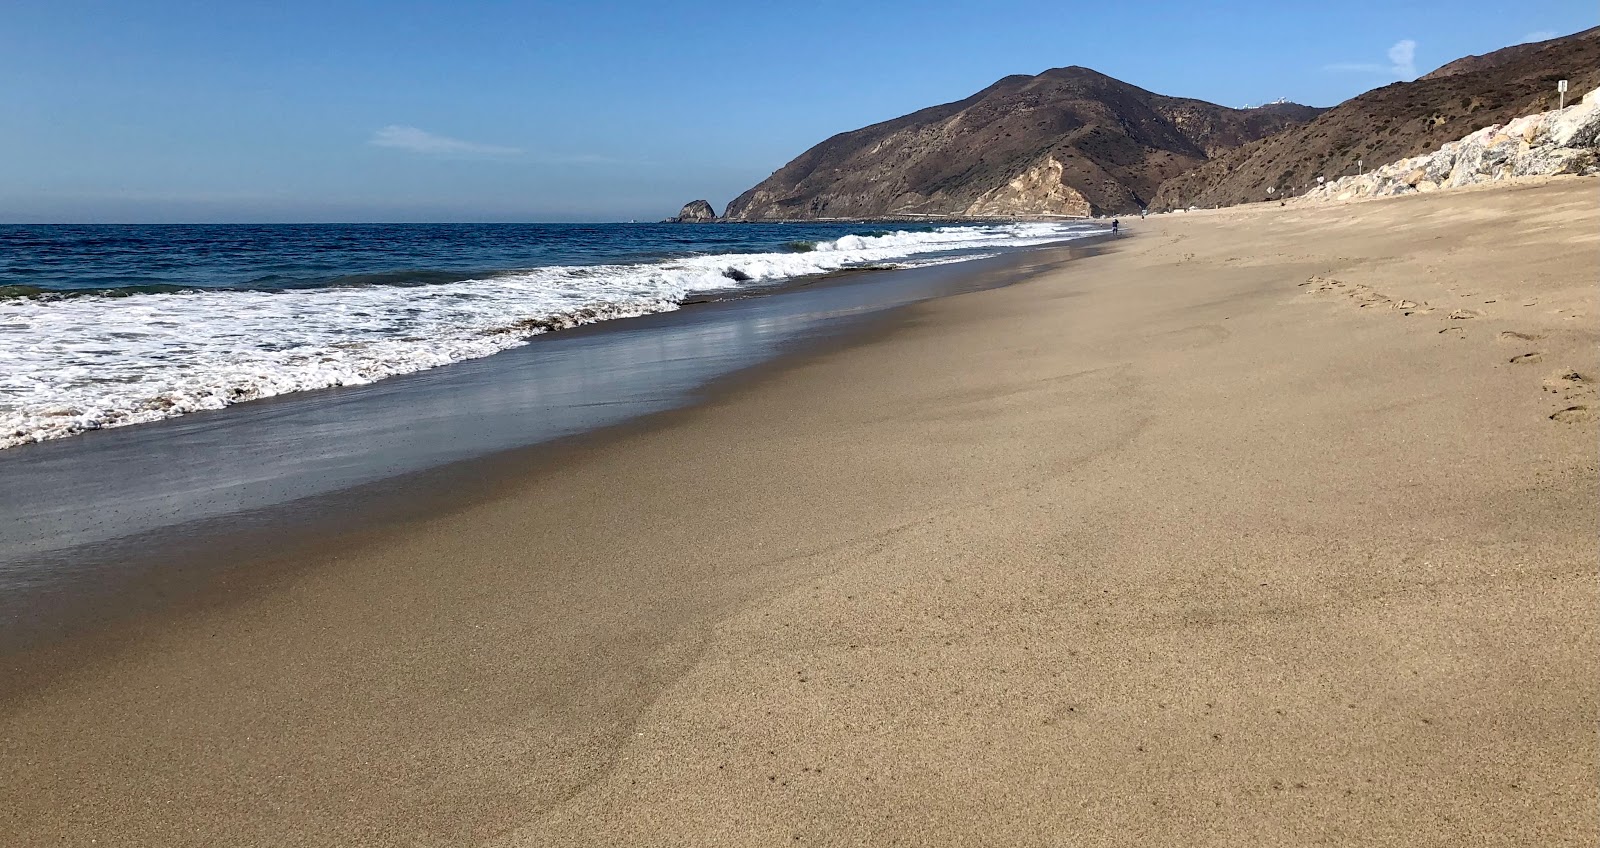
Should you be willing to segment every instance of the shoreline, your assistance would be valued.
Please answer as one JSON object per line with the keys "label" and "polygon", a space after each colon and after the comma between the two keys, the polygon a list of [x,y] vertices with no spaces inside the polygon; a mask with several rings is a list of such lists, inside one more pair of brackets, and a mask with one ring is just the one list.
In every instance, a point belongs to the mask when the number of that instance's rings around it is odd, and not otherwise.
{"label": "shoreline", "polygon": [[[101,467],[125,454],[169,454],[174,444],[184,449],[184,461],[215,469],[199,481],[181,475],[152,497],[162,504],[211,487],[232,441],[261,427],[284,428],[273,419],[375,399],[379,418],[390,418],[451,379],[459,366],[496,392],[505,384],[527,382],[528,363],[544,355],[569,356],[571,347],[637,335],[648,345],[662,332],[725,333],[709,314],[750,308],[756,321],[784,320],[785,308],[822,312],[819,319],[782,333],[774,350],[751,350],[686,375],[639,373],[656,381],[646,385],[624,384],[620,390],[658,397],[624,407],[613,391],[584,384],[570,402],[622,410],[574,419],[569,427],[515,434],[454,455],[434,456],[404,441],[368,447],[362,418],[338,420],[339,438],[351,441],[355,459],[387,448],[386,466],[349,484],[326,487],[314,468],[308,481],[280,483],[260,505],[231,505],[249,495],[224,497],[224,511],[186,519],[172,507],[146,518],[146,528],[42,551],[9,550],[0,534],[0,574],[10,593],[1,604],[0,660],[139,615],[162,614],[161,605],[203,606],[222,580],[230,593],[261,579],[249,572],[286,557],[278,550],[309,551],[341,535],[370,536],[370,531],[479,501],[506,483],[501,464],[555,469],[569,446],[589,443],[712,400],[768,373],[875,334],[878,323],[894,321],[893,312],[924,298],[1014,283],[1024,271],[1094,254],[1107,238],[1092,236],[971,261],[923,268],[848,271],[686,304],[684,309],[594,323],[536,337],[526,345],[488,357],[364,385],[297,392],[192,415],[23,446],[44,456],[38,485],[29,488],[20,473],[30,470],[30,454],[0,455],[0,471],[11,461],[14,487],[3,510],[24,525],[34,516],[52,545],[66,529],[50,517],[47,490],[58,488],[63,464],[88,466],[94,476],[87,497],[108,494],[114,501],[73,505],[90,516],[117,506],[122,483],[142,478],[137,464],[117,482],[101,482]],[[194,457],[196,433],[213,431],[217,450]],[[105,436],[125,444],[109,455],[94,443]],[[55,494],[55,498],[83,497],[84,484]],[[844,303],[863,314],[827,315]],[[350,463],[353,459],[331,454],[326,462]],[[299,450],[328,451],[324,445],[307,444]],[[199,563],[229,561],[224,570]],[[269,445],[282,438],[267,430]]]}
{"label": "shoreline", "polygon": [[[848,284],[865,275],[913,272],[950,265],[984,264],[1022,253],[1098,244],[1110,238],[1110,233],[1099,233],[1037,245],[997,248],[995,253],[973,259],[922,265],[869,264],[749,286],[694,292],[670,310],[625,315],[553,329],[526,337],[524,346],[558,334],[562,337],[627,328],[656,319],[668,320],[690,307],[767,297],[815,287]],[[198,410],[169,418],[96,428],[0,448],[0,458],[7,456],[6,452],[73,439],[94,438],[94,434],[118,431],[131,427],[163,426],[184,417],[225,415],[239,407],[276,403],[319,394],[361,390],[385,381],[400,379],[476,361],[520,349],[514,346],[490,354],[414,371],[399,372],[362,384],[325,386],[254,398],[215,409]],[[1027,218],[1002,220],[962,222],[977,224],[1031,223]],[[850,223],[827,220],[809,223]],[[175,292],[197,290],[174,287]],[[808,223],[804,222],[762,222],[749,223]],[[218,288],[224,292],[245,290]],[[73,290],[58,290],[53,293],[69,293]],[[906,223],[892,221],[860,223]],[[192,225],[161,225],[178,227]]]}
{"label": "shoreline", "polygon": [[[1594,557],[1595,419],[1562,411],[1595,408],[1591,383],[1559,376],[1594,371],[1593,184],[1567,180],[1519,192],[1429,195],[1345,208],[1252,211],[1129,225],[1140,238],[1013,285],[908,305],[853,341],[783,361],[683,408],[571,445],[558,473],[504,460],[493,496],[296,553],[281,581],[230,604],[143,626],[74,674],[0,703],[0,792],[19,840],[106,837],[163,844],[276,844],[290,831],[305,844],[784,844],[937,840],[951,844],[1172,843],[1589,844],[1595,837]],[[1516,225],[1515,244],[1488,239]]]}
{"label": "shoreline", "polygon": [[[661,227],[600,229],[534,225],[499,230],[467,227],[456,246],[446,225],[422,227],[417,235],[393,234],[411,253],[376,232],[387,253],[357,260],[344,233],[332,228],[198,229],[181,235],[139,229],[128,239],[105,241],[72,227],[42,233],[40,249],[75,256],[50,269],[24,270],[43,290],[38,297],[0,298],[18,347],[2,378],[13,403],[0,406],[0,450],[211,411],[241,403],[323,388],[354,387],[461,363],[524,346],[534,335],[677,309],[684,300],[728,299],[744,292],[771,291],[853,269],[903,269],[967,259],[1089,235],[1099,229],[1085,224],[1015,224],[989,227],[904,228],[886,225],[863,234],[846,225],[770,226],[739,234],[672,235]],[[93,276],[98,263],[163,262],[161,250],[182,251],[194,242],[240,234],[277,243],[286,275],[254,275],[243,285],[201,285],[254,274],[250,261],[233,254],[130,287]],[[374,262],[452,265],[469,253],[478,267],[514,262],[518,248],[551,261],[464,278],[465,272],[430,270],[367,272]]]}

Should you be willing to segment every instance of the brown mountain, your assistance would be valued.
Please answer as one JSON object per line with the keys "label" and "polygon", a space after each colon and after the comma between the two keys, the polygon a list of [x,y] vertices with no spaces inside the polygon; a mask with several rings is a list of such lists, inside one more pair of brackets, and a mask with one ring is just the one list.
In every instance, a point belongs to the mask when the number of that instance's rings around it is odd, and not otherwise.
{"label": "brown mountain", "polygon": [[1482,55],[1471,55],[1452,61],[1421,77],[1422,80],[1436,79],[1468,72],[1484,70],[1502,65],[1564,42],[1594,38],[1600,27],[1544,41],[1514,45]]}
{"label": "brown mountain", "polygon": [[1145,204],[1161,183],[1220,153],[1315,117],[1323,110],[1291,103],[1254,109],[1231,109],[1202,101],[1158,95],[1085,68],[1068,66],[1031,76],[1008,76],[971,97],[828,138],[728,204],[725,217],[733,221],[914,216],[997,217],[1086,214],[1131,211]]}
{"label": "brown mountain", "polygon": [[1355,172],[1359,160],[1366,169],[1433,150],[1480,128],[1557,107],[1556,81],[1570,79],[1569,102],[1600,85],[1600,27],[1568,36],[1457,60],[1416,81],[1385,86],[1342,103],[1308,123],[1229,151],[1162,185],[1151,208],[1159,209],[1236,204],[1267,199],[1270,186],[1278,196],[1299,194],[1320,176],[1331,178]]}

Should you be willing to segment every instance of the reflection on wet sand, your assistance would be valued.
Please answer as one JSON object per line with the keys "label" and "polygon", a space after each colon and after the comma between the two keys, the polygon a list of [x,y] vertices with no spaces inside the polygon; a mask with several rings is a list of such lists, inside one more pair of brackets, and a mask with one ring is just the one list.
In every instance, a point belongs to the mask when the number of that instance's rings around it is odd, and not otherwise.
{"label": "reflection on wet sand", "polygon": [[917,300],[1006,283],[1021,267],[1066,254],[1053,251],[1013,254],[979,262],[855,276],[769,295],[711,303],[674,313],[551,335],[498,355],[362,386],[293,395],[170,420],[16,448],[0,453],[0,515],[0,622],[0,647],[40,627],[59,630],[59,611],[96,596],[113,599],[124,586],[161,569],[159,561],[245,530],[292,532],[307,524],[359,518],[360,497],[341,500],[332,516],[329,495],[453,463],[578,434],[686,404],[710,381],[769,360],[796,346],[859,326],[858,320]]}

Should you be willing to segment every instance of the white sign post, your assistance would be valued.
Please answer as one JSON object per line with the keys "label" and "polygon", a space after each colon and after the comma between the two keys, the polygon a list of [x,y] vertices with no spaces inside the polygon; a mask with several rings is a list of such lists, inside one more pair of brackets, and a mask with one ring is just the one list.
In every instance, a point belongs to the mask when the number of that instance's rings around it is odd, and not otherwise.
{"label": "white sign post", "polygon": [[1560,101],[1559,109],[1560,108],[1564,109],[1564,102],[1565,94],[1568,89],[1568,80],[1563,79],[1558,81],[1558,90]]}

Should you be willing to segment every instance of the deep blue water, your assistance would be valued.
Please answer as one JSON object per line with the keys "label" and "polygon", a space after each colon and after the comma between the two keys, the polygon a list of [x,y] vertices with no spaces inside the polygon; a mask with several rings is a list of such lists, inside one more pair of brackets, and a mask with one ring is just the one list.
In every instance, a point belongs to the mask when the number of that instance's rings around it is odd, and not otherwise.
{"label": "deep blue water", "polygon": [[298,225],[0,225],[0,295],[109,289],[217,288],[275,290],[335,285],[436,283],[541,267],[641,263],[697,255],[788,252],[797,244],[830,241],[846,235],[931,230],[930,226],[839,224],[745,224],[695,225],[653,224],[320,224]]}

